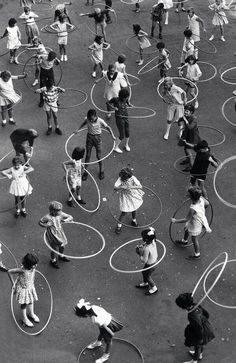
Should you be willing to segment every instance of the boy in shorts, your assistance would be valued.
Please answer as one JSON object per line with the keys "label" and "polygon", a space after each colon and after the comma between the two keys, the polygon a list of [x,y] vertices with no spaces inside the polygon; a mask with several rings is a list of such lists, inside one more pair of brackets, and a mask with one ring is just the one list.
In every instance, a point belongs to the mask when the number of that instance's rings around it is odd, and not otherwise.
{"label": "boy in shorts", "polygon": [[[88,131],[86,141],[86,152],[85,165],[86,168],[83,174],[82,179],[83,181],[87,180],[88,173],[87,173],[86,169],[88,169],[88,165],[86,165],[90,160],[92,148],[95,146],[97,159],[100,160],[102,157],[102,141],[101,137],[102,131],[102,127],[108,130],[114,140],[117,140],[110,126],[108,126],[106,122],[102,119],[98,117],[95,109],[90,109],[87,114],[87,116],[84,121],[76,132],[77,134],[79,130],[85,126],[87,126]],[[103,169],[102,161],[99,161],[99,178],[101,181],[105,177]]]}

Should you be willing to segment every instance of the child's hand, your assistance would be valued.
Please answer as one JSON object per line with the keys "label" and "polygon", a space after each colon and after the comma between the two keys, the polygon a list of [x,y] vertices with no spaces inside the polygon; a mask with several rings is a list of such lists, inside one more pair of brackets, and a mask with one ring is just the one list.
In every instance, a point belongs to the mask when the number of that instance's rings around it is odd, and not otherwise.
{"label": "child's hand", "polygon": [[208,233],[212,233],[212,229],[211,228],[207,228],[206,231]]}
{"label": "child's hand", "polygon": [[22,78],[27,78],[27,76],[28,76],[26,72],[25,71],[23,75],[24,77]]}
{"label": "child's hand", "polygon": [[112,138],[115,142],[116,138],[114,135],[113,136],[112,134]]}
{"label": "child's hand", "polygon": [[171,218],[171,221],[173,224],[176,223],[176,219],[175,218]]}
{"label": "child's hand", "polygon": [[7,177],[9,180],[12,179],[12,175],[7,175]]}

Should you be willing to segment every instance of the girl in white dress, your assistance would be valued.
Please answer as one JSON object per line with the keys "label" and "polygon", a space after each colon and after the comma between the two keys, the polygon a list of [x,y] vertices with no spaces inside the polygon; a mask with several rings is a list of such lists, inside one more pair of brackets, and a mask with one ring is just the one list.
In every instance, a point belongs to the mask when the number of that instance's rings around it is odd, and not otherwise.
{"label": "girl in white dress", "polygon": [[213,17],[212,22],[213,26],[212,33],[211,37],[209,39],[210,41],[214,39],[214,34],[213,34],[216,27],[220,27],[221,39],[224,43],[225,40],[224,35],[224,31],[223,26],[224,24],[228,24],[228,20],[224,11],[222,10],[227,9],[228,11],[229,7],[229,6],[226,5],[224,1],[219,0],[215,0],[215,1],[213,4],[209,5],[209,9],[215,12]]}
{"label": "girl in white dress", "polygon": [[143,64],[144,60],[143,59],[143,50],[151,46],[151,44],[148,38],[147,39],[148,34],[140,28],[142,27],[138,24],[133,24],[133,31],[135,35],[136,36],[137,36],[139,44],[139,48],[140,60],[137,60],[136,63],[138,63],[139,66]]}
{"label": "girl in white dress", "polygon": [[35,18],[38,18],[38,14],[37,16],[34,12],[33,13],[27,5],[25,8],[24,6],[24,11],[19,17],[20,19],[25,20],[26,28],[26,34],[28,39],[28,43],[32,45],[33,39],[35,36],[39,36],[39,30],[37,25],[35,21]]}
{"label": "girl in white dress", "polygon": [[68,40],[68,33],[67,29],[73,29],[74,27],[75,26],[66,21],[67,18],[66,15],[60,15],[58,21],[57,21],[50,25],[50,28],[56,31],[57,32],[59,49],[61,57],[61,61],[67,61],[68,59],[66,52],[66,47]]}
{"label": "girl in white dress", "polygon": [[94,79],[96,76],[96,72],[99,65],[102,72],[103,70],[103,64],[102,66],[103,58],[103,48],[104,40],[103,36],[97,35],[96,34],[93,44],[88,47],[88,49],[92,51],[91,53],[91,57],[94,64],[92,76]]}
{"label": "girl in white dress", "polygon": [[183,46],[181,54],[181,60],[180,58],[181,65],[184,65],[186,60],[190,55],[194,55],[195,52],[194,41],[192,37],[192,32],[190,29],[186,29],[184,32],[185,39],[184,40]]}
{"label": "girl in white dress", "polygon": [[1,37],[1,39],[2,39],[7,36],[8,38],[7,45],[7,49],[11,50],[10,51],[10,63],[14,63],[18,64],[17,60],[16,59],[16,54],[17,50],[21,45],[21,34],[19,28],[16,24],[17,24],[17,22],[15,18],[11,18],[8,23],[8,27],[6,28],[4,33]]}
{"label": "girl in white dress", "polygon": [[126,60],[126,56],[123,54],[122,54],[118,56],[117,60],[114,65],[115,69],[115,71],[122,73],[123,73],[123,74],[128,85],[129,85],[129,82],[128,77],[126,71],[126,66],[125,62]]}
{"label": "girl in white dress", "polygon": [[[16,300],[21,306],[22,323],[28,327],[34,327],[33,323],[31,321],[32,319],[35,323],[39,323],[40,321],[39,317],[34,313],[34,302],[38,300],[38,298],[34,283],[35,277],[35,270],[38,262],[38,258],[35,254],[31,253],[27,253],[22,260],[22,264],[21,268],[17,268],[8,270],[8,274],[12,282],[12,284],[16,298]],[[14,281],[13,277],[14,273],[18,275],[16,281]],[[26,311],[28,306],[28,312]]]}
{"label": "girl in white dress", "polygon": [[164,4],[164,10],[166,15],[165,16],[165,25],[169,25],[168,24],[169,13],[168,10],[173,7],[173,1],[171,0],[158,0],[157,4],[162,3]]}
{"label": "girl in white dress", "polygon": [[[3,171],[2,172],[3,175],[12,180],[9,191],[9,193],[15,196],[15,205],[16,209],[15,218],[19,217],[20,213],[25,218],[27,214],[25,207],[26,197],[31,194],[33,189],[28,180],[26,175],[34,170],[31,166],[22,165],[22,161],[19,157],[15,157],[12,161],[13,167]],[[19,210],[21,205],[21,211]]]}
{"label": "girl in white dress", "polygon": [[198,16],[195,14],[194,7],[193,9],[192,7],[187,10],[188,18],[188,30],[189,28],[192,32],[192,37],[194,41],[195,47],[195,56],[198,61],[198,48],[196,45],[197,42],[200,42],[200,26],[201,26],[203,31],[206,32],[204,21]]}
{"label": "girl in white dress", "polygon": [[124,168],[119,172],[119,177],[114,186],[114,190],[119,192],[119,208],[121,212],[119,217],[119,221],[115,231],[119,235],[121,232],[122,223],[121,222],[124,217],[126,213],[132,213],[132,218],[131,225],[137,228],[138,224],[136,218],[136,212],[140,207],[143,203],[143,197],[144,193],[142,190],[142,186],[138,179],[134,176],[130,168]]}

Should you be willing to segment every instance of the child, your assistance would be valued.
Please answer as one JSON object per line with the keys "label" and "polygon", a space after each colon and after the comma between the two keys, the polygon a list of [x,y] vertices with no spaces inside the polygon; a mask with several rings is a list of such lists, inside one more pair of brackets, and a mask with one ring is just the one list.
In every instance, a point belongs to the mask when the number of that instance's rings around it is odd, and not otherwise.
{"label": "child", "polygon": [[110,351],[112,343],[112,339],[115,333],[119,331],[123,328],[123,324],[116,319],[108,312],[103,308],[99,306],[95,305],[91,305],[88,301],[86,303],[84,299],[80,299],[79,302],[74,309],[75,312],[78,317],[85,318],[90,317],[93,323],[98,325],[99,329],[99,335],[96,341],[87,346],[87,349],[93,349],[97,347],[101,347],[103,339],[106,345],[105,350],[103,354],[100,358],[95,361],[95,363],[101,363],[105,362],[109,359],[110,355]]}
{"label": "child", "polygon": [[[30,166],[23,165],[21,159],[18,157],[14,157],[12,160],[13,167],[3,171],[2,172],[3,175],[12,180],[9,191],[10,194],[14,195],[15,199],[15,206],[16,208],[15,217],[18,218],[20,214],[24,217],[26,217],[28,213],[26,211],[25,205],[26,201],[26,197],[31,194],[33,189],[25,175],[35,170]],[[20,204],[21,206],[21,212],[20,209]]]}
{"label": "child", "polygon": [[171,64],[169,60],[169,52],[165,47],[165,43],[163,42],[158,42],[156,46],[159,51],[159,65],[158,67],[160,71],[160,80],[157,82],[162,82],[167,75],[167,69],[168,71],[171,67]]}
{"label": "child", "polygon": [[48,128],[46,135],[50,135],[52,133],[51,116],[52,114],[55,126],[55,133],[62,136],[62,132],[60,128],[59,128],[57,115],[58,109],[58,103],[57,105],[59,95],[61,92],[65,93],[65,89],[58,87],[54,86],[54,83],[52,79],[47,79],[46,82],[46,86],[36,90],[35,93],[39,93],[43,95],[44,105],[43,107],[46,112]]}
{"label": "child", "polygon": [[137,60],[136,63],[138,63],[139,66],[143,64],[144,60],[143,59],[143,49],[147,48],[151,46],[151,44],[147,37],[148,35],[147,33],[142,30],[140,25],[138,24],[133,24],[133,31],[135,35],[136,36],[137,36],[139,44],[139,48],[140,60]]}
{"label": "child", "polygon": [[[64,246],[68,244],[66,236],[62,227],[62,223],[73,222],[73,217],[63,212],[62,211],[63,207],[61,203],[56,201],[49,202],[49,213],[40,219],[39,225],[46,228],[46,238],[48,242],[52,249],[59,252],[59,261],[69,262],[70,261],[66,256],[62,256],[64,251]],[[58,254],[52,251],[51,252],[51,258],[50,263],[53,268],[59,269],[58,260]]]}
{"label": "child", "polygon": [[203,358],[203,346],[210,342],[215,336],[211,325],[208,320],[209,318],[209,314],[200,304],[197,308],[193,300],[191,293],[182,293],[176,298],[175,302],[180,308],[188,311],[188,319],[189,323],[185,329],[185,334],[184,332],[185,340],[185,345],[189,347],[193,346],[194,350],[189,351],[190,356],[193,358],[192,360],[184,363],[196,363]]}
{"label": "child", "polygon": [[[85,170],[89,168],[86,164],[90,161],[92,149],[95,146],[97,159],[100,160],[102,157],[102,140],[101,136],[102,132],[102,127],[108,130],[114,140],[116,139],[110,126],[108,126],[104,120],[98,117],[95,109],[91,109],[87,112],[87,116],[84,121],[81,125],[76,133],[85,126],[87,126],[88,130],[86,142],[86,149],[85,168],[82,178],[83,181],[87,180],[88,172]],[[102,161],[99,161],[99,178],[100,180],[104,179],[105,175],[104,173]]]}
{"label": "child", "polygon": [[165,18],[165,25],[168,25],[169,12],[168,12],[171,7],[172,9],[173,5],[173,1],[171,0],[158,0],[157,4],[163,3],[164,4]]}
{"label": "child", "polygon": [[[36,56],[39,55],[39,56],[41,55],[47,57],[48,54],[46,49],[44,45],[39,37],[35,36],[32,41],[32,46],[31,46],[26,49],[32,50],[36,49]],[[40,71],[40,67],[38,63],[38,59],[36,57],[35,66],[35,78],[32,84],[32,87],[36,86],[39,82],[38,80]]]}
{"label": "child", "polygon": [[184,239],[175,242],[183,245],[187,245],[188,241],[188,237],[191,236],[194,248],[194,255],[189,256],[189,259],[195,260],[200,259],[200,252],[198,238],[202,231],[202,227],[204,227],[207,233],[211,233],[212,231],[208,223],[207,219],[205,215],[205,208],[210,204],[206,199],[202,197],[202,191],[197,187],[193,186],[188,189],[189,196],[191,200],[191,203],[188,214],[186,218],[178,219],[172,218],[171,221],[173,223],[185,223],[184,234]]}
{"label": "child", "polygon": [[2,260],[2,252],[3,254],[2,249],[2,243],[0,243],[0,270],[6,272],[8,270],[4,264]]}
{"label": "child", "polygon": [[[197,61],[194,55],[190,55],[190,56],[186,58],[185,63],[182,67],[179,68],[180,73],[182,76],[182,70],[186,67],[187,69],[186,78],[190,80],[192,82],[190,83],[186,82],[187,87],[186,89],[186,93],[187,95],[189,90],[190,91],[190,95],[194,98],[195,98],[195,88],[193,84],[191,83],[197,84],[197,83],[199,79],[202,75],[202,73],[197,63],[196,64]],[[198,100],[196,97],[195,102],[195,108],[196,110],[199,106]]]}
{"label": "child", "polygon": [[186,60],[190,55],[194,55],[195,52],[194,41],[192,37],[192,32],[190,29],[186,29],[184,32],[185,40],[184,38],[183,48],[181,54],[181,58],[180,63],[181,61],[181,66],[185,64]]}
{"label": "child", "polygon": [[114,65],[115,69],[115,72],[118,72],[123,73],[125,79],[127,83],[128,84],[129,84],[128,75],[127,77],[126,70],[126,64],[125,66],[126,56],[123,54],[122,54],[118,56],[117,60]]}
{"label": "child", "polygon": [[14,149],[16,153],[16,156],[20,156],[22,154],[24,158],[26,164],[28,164],[29,159],[32,155],[33,149],[34,140],[38,137],[38,134],[36,130],[32,129],[24,129],[18,128],[13,131],[10,135],[10,139],[12,143]]}
{"label": "child", "polygon": [[147,295],[152,295],[158,292],[157,286],[151,277],[151,276],[155,270],[155,267],[150,267],[153,265],[157,262],[158,256],[157,248],[156,243],[156,238],[155,229],[152,227],[148,227],[148,229],[142,230],[141,234],[144,244],[140,245],[136,247],[136,251],[139,256],[141,260],[144,264],[143,269],[145,269],[149,268],[148,270],[142,271],[143,278],[143,282],[137,285],[136,284],[136,288],[147,288],[148,286],[149,290],[144,294]]}
{"label": "child", "polygon": [[31,44],[32,44],[33,39],[35,36],[39,36],[39,30],[37,25],[35,21],[35,18],[38,18],[38,15],[31,11],[29,7],[24,7],[24,13],[23,13],[18,17],[21,19],[25,20],[26,26],[26,34],[28,39],[28,43]]}
{"label": "child", "polygon": [[206,32],[204,21],[198,16],[195,14],[194,7],[193,9],[192,7],[187,10],[188,16],[188,30],[189,28],[192,32],[192,37],[194,41],[195,47],[195,54],[194,54],[197,60],[198,60],[198,48],[196,44],[196,43],[200,41],[200,24],[202,27],[204,32]]}
{"label": "child", "polygon": [[225,41],[224,34],[224,30],[223,26],[224,24],[228,24],[228,20],[225,14],[224,9],[229,9],[229,6],[226,6],[226,5],[223,1],[219,0],[215,0],[215,1],[213,4],[209,5],[209,9],[215,12],[212,21],[213,26],[212,33],[211,37],[209,39],[211,42],[214,38],[214,34],[213,33],[216,27],[220,27],[221,39],[224,43]]}
{"label": "child", "polygon": [[140,11],[140,7],[139,0],[137,0],[135,3],[135,9],[133,11],[137,13],[141,12]]}
{"label": "child", "polygon": [[81,197],[81,179],[82,171],[81,173],[82,165],[82,161],[81,161],[84,156],[85,150],[85,148],[75,147],[72,153],[72,160],[69,160],[62,163],[63,167],[67,175],[70,188],[71,192],[70,194],[69,192],[69,198],[67,202],[67,206],[73,207],[73,199],[71,193],[75,193],[75,191],[77,195],[76,199],[78,203],[82,205],[86,204],[86,203]]}
{"label": "child", "polygon": [[69,23],[72,24],[69,16],[67,10],[66,6],[68,5],[72,5],[72,4],[71,0],[70,2],[65,2],[57,5],[55,9],[54,20],[55,23],[59,18],[60,15],[65,16],[66,16],[66,19],[67,17]]}
{"label": "child", "polygon": [[110,15],[110,11],[112,7],[112,0],[105,0],[105,10],[107,10],[106,15],[106,23],[108,24],[112,23],[112,21]]}
{"label": "child", "polygon": [[16,59],[16,54],[17,50],[21,45],[21,33],[18,26],[17,25],[16,26],[17,22],[15,18],[10,18],[9,23],[8,21],[8,26],[5,30],[4,34],[1,36],[1,40],[2,39],[7,36],[8,38],[7,45],[7,49],[11,50],[10,51],[10,58],[9,62],[12,64],[13,63],[18,64],[18,62]]}
{"label": "child", "polygon": [[206,190],[204,184],[205,179],[206,179],[208,168],[210,164],[214,167],[216,168],[218,167],[218,163],[216,159],[211,153],[210,149],[206,140],[201,140],[203,141],[199,141],[197,145],[193,147],[193,149],[196,153],[195,159],[193,165],[193,166],[190,171],[191,177],[190,181],[192,185],[196,185],[201,189],[203,197],[207,199],[208,199]]}
{"label": "child", "polygon": [[184,2],[180,0],[177,0],[175,12],[178,13],[179,13],[179,9],[178,11],[179,7],[179,4],[181,6],[181,10],[184,12],[186,12],[186,9],[184,7]]}
{"label": "child", "polygon": [[1,109],[2,123],[2,127],[6,127],[6,116],[8,111],[9,120],[9,124],[15,125],[15,122],[13,118],[13,105],[19,101],[21,97],[16,93],[14,89],[12,80],[15,79],[21,79],[26,78],[27,74],[21,75],[15,75],[17,76],[12,75],[10,71],[6,70],[2,72],[0,72],[0,103]]}
{"label": "child", "polygon": [[[24,8],[25,7],[29,7],[30,8],[32,4],[35,4],[35,0],[20,0],[20,6]],[[31,5],[30,3],[31,1]]]}
{"label": "child", "polygon": [[110,9],[108,10],[106,9],[102,11],[100,8],[95,8],[93,13],[84,13],[86,14],[81,13],[80,16],[87,16],[90,18],[94,18],[95,22],[95,33],[98,34],[98,27],[102,28],[101,29],[104,40],[106,43],[106,33],[105,29],[107,25],[105,19],[105,17],[108,11],[114,12],[113,11],[115,10]]}
{"label": "child", "polygon": [[116,140],[114,151],[118,153],[122,153],[123,152],[119,147],[119,145],[124,138],[125,136],[125,147],[124,145],[125,150],[129,152],[131,150],[129,146],[129,140],[130,136],[129,129],[128,113],[127,106],[131,106],[130,102],[129,104],[129,97],[130,95],[128,89],[124,88],[119,91],[119,93],[118,97],[112,98],[107,104],[109,107],[115,110],[115,113],[116,125],[119,132],[119,136]]}
{"label": "child", "polygon": [[194,116],[195,107],[191,104],[189,104],[184,106],[184,115],[183,117],[179,119],[178,124],[179,124],[181,128],[181,132],[180,139],[178,145],[180,146],[184,146],[184,150],[186,157],[187,158],[180,163],[181,165],[190,164],[182,171],[190,171],[193,165],[193,156],[191,152],[191,150],[200,140],[199,132],[197,122],[195,117]]}
{"label": "child", "polygon": [[93,60],[94,64],[92,76],[94,78],[96,78],[96,73],[98,65],[99,66],[102,72],[103,70],[103,64],[102,66],[103,58],[103,44],[104,44],[102,36],[96,35],[94,40],[93,44],[88,47],[88,49],[92,51],[91,54],[92,62]]}
{"label": "child", "polygon": [[[35,287],[34,283],[35,277],[35,270],[38,263],[38,258],[35,254],[31,253],[27,253],[22,260],[22,264],[21,268],[17,268],[8,270],[8,274],[12,282],[13,289],[16,296],[16,300],[21,306],[22,323],[26,326],[31,328],[35,325],[28,319],[28,317],[36,323],[39,323],[40,321],[39,317],[34,313],[34,302],[38,300],[38,298]],[[14,273],[18,275],[15,283],[13,277]],[[26,311],[28,306],[28,312]]]}
{"label": "child", "polygon": [[61,57],[61,61],[66,61],[69,59],[68,58],[66,54],[66,47],[68,40],[68,35],[67,28],[72,29],[75,27],[66,21],[67,17],[64,15],[60,15],[57,21],[50,25],[50,28],[56,31],[57,32],[59,49]]}
{"label": "child", "polygon": [[118,224],[115,231],[116,234],[120,234],[122,226],[122,219],[124,218],[125,214],[131,212],[132,218],[131,225],[136,228],[138,225],[136,218],[136,212],[140,207],[143,203],[143,195],[145,194],[142,190],[142,185],[135,176],[134,177],[131,168],[124,168],[119,172],[119,177],[114,186],[114,190],[119,192],[119,207],[121,212]]}
{"label": "child", "polygon": [[163,18],[164,14],[164,5],[161,1],[161,3],[157,4],[154,5],[151,12],[151,16],[152,24],[150,38],[154,37],[154,32],[156,25],[157,22],[159,26],[159,39],[162,39]]}

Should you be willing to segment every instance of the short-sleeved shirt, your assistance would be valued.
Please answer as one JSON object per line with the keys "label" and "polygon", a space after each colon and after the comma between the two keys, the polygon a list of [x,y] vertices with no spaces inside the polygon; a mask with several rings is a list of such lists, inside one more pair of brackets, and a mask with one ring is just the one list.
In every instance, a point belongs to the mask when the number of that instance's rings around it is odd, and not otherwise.
{"label": "short-sleeved shirt", "polygon": [[102,132],[102,127],[108,127],[107,123],[102,119],[99,116],[96,121],[97,122],[93,122],[89,121],[86,117],[85,119],[87,122],[87,124],[88,134],[93,135],[100,135]]}
{"label": "short-sleeved shirt", "polygon": [[35,137],[34,135],[33,137],[30,131],[31,130],[25,129],[17,129],[10,134],[10,138],[13,144],[21,144],[26,141],[28,141],[29,142],[29,146],[33,146],[34,141]]}
{"label": "short-sleeved shirt", "polygon": [[170,90],[167,91],[167,94],[171,100],[173,104],[181,105],[183,104],[183,100],[181,95],[186,93],[185,92],[185,91],[179,87],[174,84],[173,84]]}
{"label": "short-sleeved shirt", "polygon": [[47,90],[46,86],[39,89],[40,93],[42,93],[43,97],[43,98],[46,102],[51,104],[52,103],[57,101],[58,100],[58,96],[60,92],[60,89],[58,87],[54,86],[52,86],[50,90]]}
{"label": "short-sleeved shirt", "polygon": [[106,311],[106,310],[101,307],[94,305],[92,305],[92,309],[97,316],[92,316],[91,318],[92,322],[99,325],[100,327],[104,325],[108,326],[110,323],[112,319],[112,318],[111,314]]}
{"label": "short-sleeved shirt", "polygon": [[119,110],[114,111],[116,112],[115,113],[116,118],[128,119],[128,112],[127,107],[128,103],[127,102],[129,101],[123,102],[118,98],[120,97],[115,97],[110,100],[109,101],[110,105],[111,104]]}
{"label": "short-sleeved shirt", "polygon": [[52,61],[48,61],[48,55],[42,55],[39,57],[41,61],[40,65],[41,67],[42,68],[46,70],[50,70],[49,69],[53,68],[55,60],[54,58]]}
{"label": "short-sleeved shirt", "polygon": [[205,152],[199,151],[197,150],[197,146],[195,146],[193,150],[197,152],[196,155],[193,166],[190,172],[193,176],[197,175],[201,176],[201,179],[205,179],[210,162],[211,163],[209,159],[210,159],[211,156],[214,160],[215,158],[211,155],[210,150],[209,148],[209,150]]}
{"label": "short-sleeved shirt", "polygon": [[97,13],[95,12],[88,15],[89,17],[93,17],[94,18],[96,23],[101,23],[105,21],[105,15],[107,14],[107,10],[104,10],[99,13]]}

